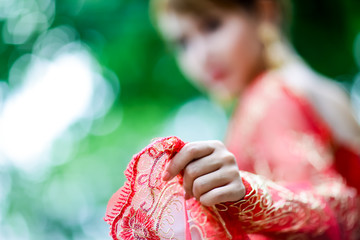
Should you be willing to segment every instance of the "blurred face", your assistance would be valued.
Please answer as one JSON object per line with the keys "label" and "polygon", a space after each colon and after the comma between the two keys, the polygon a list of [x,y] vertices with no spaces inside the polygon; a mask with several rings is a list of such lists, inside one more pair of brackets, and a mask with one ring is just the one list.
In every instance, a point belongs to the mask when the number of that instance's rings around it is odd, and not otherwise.
{"label": "blurred face", "polygon": [[248,14],[239,10],[231,12],[218,11],[213,12],[205,17],[197,17],[189,15],[182,15],[171,12],[163,13],[159,18],[159,26],[164,36],[175,48],[178,61],[180,67],[186,75],[198,85],[207,89],[207,90],[221,98],[227,98],[239,95],[246,85],[255,77],[264,70],[263,49],[258,37],[257,30],[258,24],[256,20]]}

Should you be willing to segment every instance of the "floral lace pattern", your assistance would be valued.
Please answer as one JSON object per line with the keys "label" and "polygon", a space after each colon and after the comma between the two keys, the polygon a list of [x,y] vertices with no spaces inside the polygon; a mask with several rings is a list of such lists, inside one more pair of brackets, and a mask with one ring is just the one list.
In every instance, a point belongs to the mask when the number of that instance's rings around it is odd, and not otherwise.
{"label": "floral lace pattern", "polygon": [[167,138],[155,142],[147,147],[141,152],[133,157],[125,172],[127,179],[125,185],[116,192],[109,202],[106,217],[103,219],[111,225],[111,230],[110,234],[114,240],[119,239],[185,239],[181,232],[177,233],[173,226],[176,218],[179,222],[185,224],[183,197],[183,191],[178,179],[176,178],[171,181],[167,182],[162,181],[162,173],[164,172],[167,161],[183,147],[184,143],[176,138]]}
{"label": "floral lace pattern", "polygon": [[130,208],[130,212],[129,215],[125,216],[123,221],[121,225],[121,229],[123,229],[118,233],[120,239],[132,239],[130,240],[147,239],[160,240],[160,239],[156,234],[154,226],[155,222],[154,220],[141,209],[136,210],[136,211],[132,208]]}
{"label": "floral lace pattern", "polygon": [[[359,234],[356,230],[359,226],[359,202],[356,198],[357,192],[347,188],[341,180],[333,177],[323,180],[323,184],[315,187],[310,185],[301,185],[294,187],[285,187],[257,175],[242,171],[241,174],[247,191],[245,197],[241,201],[219,204],[210,208],[202,206],[199,202],[194,199],[184,200],[184,194],[182,186],[182,177],[178,176],[169,182],[163,182],[162,177],[166,165],[171,159],[185,144],[176,137],[169,137],[158,141],[150,145],[132,159],[125,173],[128,180],[123,187],[114,194],[109,203],[105,219],[111,226],[110,234],[114,240],[154,240],[173,239],[200,240],[231,239],[235,240],[250,239],[255,239],[261,234],[261,239],[358,239]],[[337,226],[342,226],[342,231]]]}
{"label": "floral lace pattern", "polygon": [[133,157],[125,173],[127,180],[124,186],[117,191],[110,200],[108,206],[106,216],[104,220],[110,224],[110,234],[114,240],[146,240],[181,239],[191,240],[240,239],[249,239],[243,234],[238,234],[235,236],[228,232],[220,216],[214,208],[208,208],[203,206],[195,200],[191,199],[185,202],[181,176],[176,177],[170,181],[166,182],[162,180],[163,173],[167,164],[176,153],[186,144],[176,137],[170,137],[159,140],[145,148],[142,152]]}

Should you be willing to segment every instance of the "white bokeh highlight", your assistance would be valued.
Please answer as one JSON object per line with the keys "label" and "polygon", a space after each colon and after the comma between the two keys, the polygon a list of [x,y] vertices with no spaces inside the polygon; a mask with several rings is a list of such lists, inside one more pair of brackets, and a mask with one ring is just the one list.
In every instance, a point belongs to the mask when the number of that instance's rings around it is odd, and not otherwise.
{"label": "white bokeh highlight", "polygon": [[73,124],[85,119],[84,124],[86,126],[84,136],[90,131],[92,120],[104,116],[117,96],[110,85],[97,71],[98,66],[90,54],[79,45],[71,44],[71,46],[64,46],[54,58],[50,60],[34,56],[31,57],[31,62],[20,84],[17,84],[3,103],[0,114],[0,154],[2,161],[9,161],[19,168],[25,170],[35,170],[37,166],[44,165],[44,154],[51,149],[53,142]]}
{"label": "white bokeh highlight", "polygon": [[179,137],[185,141],[219,140],[223,140],[227,125],[228,119],[225,112],[222,108],[211,101],[205,98],[197,98],[190,101],[181,106],[174,116],[170,118],[166,126],[164,131],[163,136],[167,136],[171,135]]}

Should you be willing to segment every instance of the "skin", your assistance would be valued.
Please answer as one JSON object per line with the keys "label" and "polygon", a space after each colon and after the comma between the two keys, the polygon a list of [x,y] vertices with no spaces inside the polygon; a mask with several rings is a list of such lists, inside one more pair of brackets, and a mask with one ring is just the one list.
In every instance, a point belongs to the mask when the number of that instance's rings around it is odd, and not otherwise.
{"label": "skin", "polygon": [[166,181],[170,180],[183,170],[184,170],[184,180],[183,185],[186,193],[185,198],[187,199],[194,197],[204,205],[209,206],[223,202],[236,201],[244,197],[246,191],[241,178],[240,174],[234,155],[228,151],[222,142],[218,141],[202,141],[198,142],[192,142],[185,145],[182,149],[173,159],[167,167],[166,172],[163,179]]}
{"label": "skin", "polygon": [[159,25],[162,33],[167,42],[171,44],[175,49],[176,56],[180,67],[183,71],[194,84],[204,89],[216,97],[220,99],[226,100],[230,98],[237,97],[248,83],[252,79],[265,69],[262,45],[258,38],[257,32],[259,21],[251,15],[246,12],[239,9],[229,12],[214,9],[206,16],[201,18],[190,15],[181,15],[170,12],[161,14],[159,18]]}

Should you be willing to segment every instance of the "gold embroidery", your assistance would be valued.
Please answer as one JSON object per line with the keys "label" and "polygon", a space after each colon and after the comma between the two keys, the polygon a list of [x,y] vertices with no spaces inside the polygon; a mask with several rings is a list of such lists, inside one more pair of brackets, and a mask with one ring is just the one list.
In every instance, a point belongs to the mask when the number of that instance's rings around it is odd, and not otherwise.
{"label": "gold embroidery", "polygon": [[278,234],[301,231],[306,231],[311,232],[312,236],[317,236],[323,233],[328,228],[327,221],[330,219],[325,214],[324,209],[327,205],[310,192],[303,192],[299,194],[295,194],[289,190],[279,185],[267,180],[260,176],[251,174],[246,172],[242,172],[242,176],[250,183],[252,190],[246,195],[244,199],[227,206],[224,204],[217,206],[218,211],[226,211],[235,208],[240,222],[246,232],[253,233],[261,232],[264,233],[271,230],[275,230]]}
{"label": "gold embroidery", "polygon": [[[289,147],[294,155],[299,158],[301,163],[313,170],[313,179],[307,179],[315,186],[315,190],[304,191],[296,194],[276,184],[261,177],[244,172],[242,174],[252,187],[251,192],[242,200],[230,205],[220,204],[216,206],[219,212],[233,211],[238,213],[239,224],[248,232],[257,233],[265,233],[275,229],[278,234],[283,234],[281,239],[307,239],[320,235],[326,231],[329,225],[330,216],[326,215],[326,207],[330,206],[345,236],[352,234],[348,239],[360,239],[360,201],[357,197],[357,193],[346,185],[341,177],[329,176],[327,172],[333,163],[333,154],[329,145],[323,143],[313,135],[294,131],[287,135],[289,142]],[[282,81],[270,75],[264,78],[256,90],[256,94],[246,96],[234,119],[237,121],[230,134],[236,136],[236,144],[244,148],[239,156],[252,162],[255,172],[272,179],[283,179],[271,169],[271,162],[257,150],[251,143],[254,132],[266,113],[271,102],[281,95],[280,91],[282,86]],[[303,234],[294,233],[298,231],[307,232]],[[291,232],[291,236],[286,235]]]}
{"label": "gold embroidery", "polygon": [[227,229],[225,221],[223,220],[216,207],[214,206],[212,206],[212,210],[213,210],[217,218],[221,224],[228,238],[228,239],[232,239],[232,237],[228,229]]}
{"label": "gold embroidery", "polygon": [[[232,237],[220,215],[218,213],[216,208],[209,209],[209,208],[203,206],[198,202],[194,199],[186,200],[186,204],[188,209],[187,213],[189,217],[189,224],[192,235],[196,230],[195,236],[196,235],[202,236],[199,238],[205,240],[232,239]],[[212,224],[212,229],[206,228],[207,222],[216,222],[216,224]]]}

